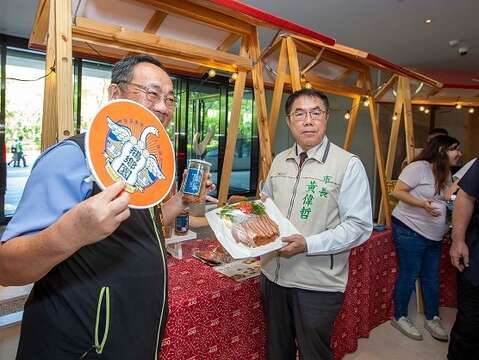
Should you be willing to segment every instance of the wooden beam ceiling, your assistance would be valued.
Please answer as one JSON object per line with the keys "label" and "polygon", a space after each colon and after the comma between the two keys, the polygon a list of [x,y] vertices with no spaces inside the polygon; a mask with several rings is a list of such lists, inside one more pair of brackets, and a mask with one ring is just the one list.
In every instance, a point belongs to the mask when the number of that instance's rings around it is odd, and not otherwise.
{"label": "wooden beam ceiling", "polygon": [[[217,48],[218,51],[221,51],[228,52],[233,45],[241,38],[241,35],[235,33],[231,33]],[[197,73],[202,74],[209,69],[205,67],[200,67],[197,69]]]}
{"label": "wooden beam ceiling", "polygon": [[157,10],[150,19],[145,27],[143,31],[147,33],[155,34],[158,30],[166,17],[168,14],[165,13]]}
{"label": "wooden beam ceiling", "polygon": [[33,28],[30,36],[29,43],[34,44],[40,45],[41,44],[45,44],[46,36],[48,29],[49,18],[50,0],[40,0],[38,3],[35,18],[33,24]]}
{"label": "wooden beam ceiling", "polygon": [[250,70],[252,66],[251,60],[244,57],[183,42],[137,31],[126,29],[120,26],[104,24],[84,17],[76,17],[76,26],[73,26],[73,39],[77,41],[87,41],[91,43],[113,48],[136,52],[147,52],[164,55],[174,60],[203,66],[212,67],[222,70],[233,72],[238,69]]}
{"label": "wooden beam ceiling", "polygon": [[[360,72],[364,72],[368,70],[368,67],[362,63],[356,62],[348,58],[329,51],[327,47],[321,56],[321,59],[326,62],[340,66],[346,69],[351,69]],[[296,41],[296,45],[299,51],[311,56],[315,57],[322,49],[310,45],[300,41]]]}
{"label": "wooden beam ceiling", "polygon": [[205,24],[216,28],[225,31],[246,35],[252,33],[253,26],[230,16],[224,14],[190,2],[185,0],[180,1],[174,0],[135,0],[138,2],[149,5],[156,9],[166,13],[179,16]]}
{"label": "wooden beam ceiling", "polygon": [[379,89],[374,95],[377,101],[382,98],[397,81],[398,80],[398,76],[399,75],[395,74],[391,76],[383,86],[379,88]]}
{"label": "wooden beam ceiling", "polygon": [[334,80],[323,78],[319,76],[307,73],[305,75],[305,79],[312,84],[313,87],[318,88],[326,92],[332,93],[337,95],[350,97],[354,98],[358,96],[364,96],[369,95],[369,92],[363,88],[356,86],[345,85]]}

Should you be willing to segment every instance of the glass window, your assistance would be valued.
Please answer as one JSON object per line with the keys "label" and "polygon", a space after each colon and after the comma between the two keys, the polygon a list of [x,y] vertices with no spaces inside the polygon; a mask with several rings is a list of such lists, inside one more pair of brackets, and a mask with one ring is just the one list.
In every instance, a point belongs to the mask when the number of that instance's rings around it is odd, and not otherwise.
{"label": "glass window", "polygon": [[81,117],[80,133],[86,131],[88,126],[101,106],[105,105],[108,101],[108,86],[110,85],[112,65],[106,64],[84,61],[82,62],[81,93]]}
{"label": "glass window", "polygon": [[[2,173],[5,203],[4,216],[8,218],[14,214],[21,197],[32,166],[40,153],[41,131],[44,91],[45,55],[31,51],[8,47],[5,67],[6,75],[5,110],[5,150],[6,173]],[[174,77],[175,91],[180,100],[173,121],[167,130],[174,144],[177,158],[177,173],[182,174],[189,158],[203,158],[212,164],[212,180],[219,186],[220,176],[223,164],[233,92],[233,88],[226,78],[218,77],[213,81],[203,81],[182,77]],[[73,84],[74,88],[73,111],[77,131],[84,132],[100,107],[107,104],[112,65],[80,59],[74,59]],[[245,89],[240,118],[240,126],[234,158],[233,173],[230,182],[230,194],[251,195],[255,193],[258,171],[258,143],[253,94],[252,89]],[[213,137],[200,155],[193,150],[193,139],[197,133],[200,142],[204,140],[208,134],[209,130],[213,131]]]}
{"label": "glass window", "polygon": [[[213,183],[218,183],[219,171],[219,136],[218,132],[220,128],[221,102],[220,87],[215,84],[203,84],[191,81],[190,83],[188,97],[188,138],[187,153],[188,159],[196,158],[197,159],[203,159],[211,163],[211,175]],[[203,142],[207,136],[209,131],[213,132],[213,137],[201,154],[197,154],[193,147],[194,138],[196,137],[198,142]]]}
{"label": "glass window", "polygon": [[[200,158],[212,163],[211,172],[212,180],[219,188],[230,115],[231,111],[233,92],[233,88],[227,81],[207,82],[190,79],[175,82],[176,90],[180,97],[180,102],[175,115],[176,132],[175,143],[177,158],[177,164],[178,174],[182,173],[188,159]],[[253,195],[256,189],[258,160],[257,130],[255,124],[253,92],[250,88],[245,90],[241,109],[238,139],[235,150],[232,174],[230,179],[229,194]],[[201,143],[207,136],[209,131],[213,131],[213,136],[201,155],[194,151],[193,141],[196,133]]]}
{"label": "glass window", "polygon": [[[252,144],[256,136],[256,128],[253,127],[254,105],[252,89],[245,89],[240,112],[239,129],[235,149],[232,173],[230,180],[230,194],[242,194],[249,193],[257,187],[251,185],[252,175],[252,161],[255,160],[252,156]],[[228,108],[231,110],[233,98],[233,91],[230,91],[228,98]],[[228,122],[230,121],[231,111],[228,111]]]}
{"label": "glass window", "polygon": [[[7,183],[5,197],[5,216],[13,216],[23,192],[24,187],[30,173],[31,166],[40,154],[41,124],[43,104],[44,80],[40,78],[45,75],[45,67],[44,56],[29,52],[10,49],[7,51],[6,70],[6,94],[5,143],[7,151]],[[40,79],[35,81],[21,81],[34,79]]]}

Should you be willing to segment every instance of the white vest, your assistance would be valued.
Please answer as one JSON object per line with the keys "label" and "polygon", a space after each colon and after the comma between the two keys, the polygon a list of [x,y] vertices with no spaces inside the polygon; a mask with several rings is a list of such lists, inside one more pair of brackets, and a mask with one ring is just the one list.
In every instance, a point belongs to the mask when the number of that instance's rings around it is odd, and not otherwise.
{"label": "white vest", "polygon": [[[354,155],[331,143],[326,137],[324,142],[316,154],[306,159],[300,170],[297,160],[296,146],[282,152],[275,157],[268,176],[272,187],[273,201],[283,213],[305,237],[336,227],[340,223],[339,208],[339,195],[342,182],[349,162]],[[302,253],[290,257],[278,256],[277,251],[261,257],[262,272],[270,280],[282,286],[306,289],[319,291],[344,292],[348,276],[348,266],[349,250],[332,255],[309,255]]]}

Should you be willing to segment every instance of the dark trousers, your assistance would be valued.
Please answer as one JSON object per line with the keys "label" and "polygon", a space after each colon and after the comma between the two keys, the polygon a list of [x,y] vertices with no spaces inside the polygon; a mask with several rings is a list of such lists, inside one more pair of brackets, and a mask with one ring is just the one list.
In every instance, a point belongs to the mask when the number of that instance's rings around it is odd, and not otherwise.
{"label": "dark trousers", "polygon": [[425,307],[425,315],[426,319],[430,320],[439,315],[439,271],[442,242],[429,240],[411,229],[401,222],[393,217],[393,237],[398,257],[399,267],[399,274],[396,281],[394,298],[395,312],[394,317],[398,319],[403,316],[407,318],[408,312],[408,306],[411,295],[415,287],[415,282],[418,277],[421,279],[421,284],[423,292]]}
{"label": "dark trousers", "polygon": [[459,274],[458,281],[458,310],[456,319],[450,335],[450,340],[448,352],[448,360],[460,360],[479,359],[479,286],[474,286],[465,278],[463,274]]}
{"label": "dark trousers", "polygon": [[342,292],[324,292],[282,287],[272,282],[262,275],[261,284],[263,299],[263,304],[267,321],[267,359],[272,360],[295,360],[297,350],[299,350],[300,358],[306,360],[329,360],[334,358],[330,345],[330,340],[334,322],[341,308],[344,296]]}

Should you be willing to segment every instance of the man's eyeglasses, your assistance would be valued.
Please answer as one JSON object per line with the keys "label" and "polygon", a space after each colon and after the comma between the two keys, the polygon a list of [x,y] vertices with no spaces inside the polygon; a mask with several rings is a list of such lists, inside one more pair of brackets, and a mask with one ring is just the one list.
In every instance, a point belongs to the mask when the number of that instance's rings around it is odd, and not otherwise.
{"label": "man's eyeglasses", "polygon": [[305,121],[308,115],[309,114],[312,121],[319,121],[323,119],[329,111],[318,109],[314,109],[310,111],[301,110],[297,110],[289,114],[290,118],[297,122],[300,122]]}
{"label": "man's eyeglasses", "polygon": [[118,84],[122,83],[128,85],[132,85],[136,87],[141,92],[145,93],[147,100],[155,103],[161,100],[163,100],[166,107],[172,109],[176,107],[178,101],[175,95],[171,94],[162,94],[152,88],[148,88],[136,83],[124,81],[120,81]]}

